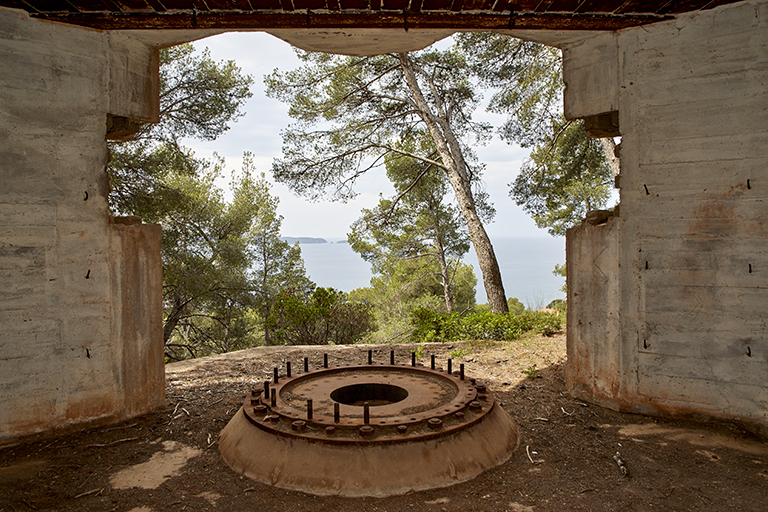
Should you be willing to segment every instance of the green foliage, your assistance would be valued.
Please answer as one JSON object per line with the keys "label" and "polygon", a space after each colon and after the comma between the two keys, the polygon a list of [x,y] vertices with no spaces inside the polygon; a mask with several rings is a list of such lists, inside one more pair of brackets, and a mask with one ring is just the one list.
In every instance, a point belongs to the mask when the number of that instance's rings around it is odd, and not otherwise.
{"label": "green foliage", "polygon": [[488,109],[493,112],[507,114],[508,118],[499,131],[503,139],[533,150],[511,188],[510,195],[535,221],[538,227],[548,229],[553,236],[563,236],[567,228],[579,223],[590,210],[604,207],[610,195],[613,176],[606,160],[603,146],[599,140],[587,137],[582,121],[564,121],[562,104],[562,58],[559,50],[536,43],[525,41],[494,33],[467,33],[457,36],[458,44],[468,56],[471,69],[482,85],[494,90]]}
{"label": "green foliage", "polygon": [[305,276],[298,246],[293,248],[278,239],[281,219],[276,213],[278,199],[269,194],[269,187],[263,176],[256,178],[251,156],[246,152],[242,171],[233,174],[230,188],[233,200],[227,201],[223,190],[218,186],[223,174],[223,160],[217,157],[212,161],[197,158],[177,141],[182,137],[212,139],[223,133],[240,114],[240,109],[250,94],[251,77],[242,74],[232,61],[215,64],[206,51],[196,55],[189,44],[160,51],[160,124],[144,126],[132,143],[110,143],[111,159],[107,168],[112,184],[110,207],[114,214],[141,216],[145,222],[160,223],[163,227],[162,251],[163,267],[164,333],[166,360],[175,360],[235,350],[257,344],[259,327],[269,309],[270,301],[283,285],[306,289],[312,285]]}
{"label": "green foliage", "polygon": [[370,305],[354,301],[349,301],[345,293],[329,288],[316,288],[312,293],[302,293],[295,290],[284,290],[273,305],[270,316],[267,320],[267,327],[272,330],[273,339],[276,344],[307,345],[347,344],[359,341],[367,333],[376,328],[374,318]]}
{"label": "green foliage", "polygon": [[507,301],[510,313],[516,315],[520,315],[524,313],[526,309],[525,305],[515,297],[509,297]]}
{"label": "green foliage", "polygon": [[558,311],[563,318],[567,310],[567,301],[563,299],[556,299],[552,301],[547,305],[547,309],[554,309]]}
{"label": "green foliage", "polygon": [[[434,259],[404,259],[396,262],[386,268],[382,274],[371,279],[371,286],[350,291],[350,299],[365,302],[372,306],[379,330],[371,336],[371,342],[388,342],[401,340],[408,337],[413,328],[410,320],[412,312],[420,307],[445,312],[446,308],[443,298],[443,288],[440,276],[440,267]],[[452,278],[452,285],[454,292],[454,303],[459,310],[473,309],[475,302],[475,290],[476,280],[472,266],[449,259],[448,263]]]}
{"label": "green foliage", "polygon": [[581,121],[573,122],[560,121],[555,124],[552,136],[546,138],[534,148],[512,185],[510,195],[534,220],[539,228],[546,228],[554,236],[563,236],[567,228],[579,224],[590,210],[603,208],[610,197],[613,181],[613,174],[605,159],[604,150],[599,140],[588,137]]}
{"label": "green foliage", "polygon": [[[556,264],[551,274],[562,277],[567,278],[567,268],[565,264]],[[563,284],[561,288],[562,292],[567,294],[567,280]]]}
{"label": "green foliage", "polygon": [[556,48],[495,33],[467,32],[455,36],[459,47],[467,57],[469,66],[482,85],[493,90],[488,109],[492,112],[505,114],[509,116],[499,130],[500,135],[509,142],[518,144],[523,147],[532,147],[552,134],[552,121],[560,118],[562,114],[562,94],[563,84],[561,75],[562,65],[561,51]]}
{"label": "green foliage", "polygon": [[[386,158],[387,174],[395,188],[396,196],[391,199],[381,199],[377,207],[370,210],[364,208],[362,217],[354,223],[348,237],[351,247],[367,261],[371,262],[374,273],[392,275],[398,272],[397,266],[428,268],[436,267],[434,274],[443,286],[441,291],[433,290],[429,294],[442,296],[447,310],[454,310],[457,262],[469,249],[469,239],[465,225],[458,209],[445,201],[449,188],[445,175],[441,170],[411,157],[394,154]],[[405,141],[402,146],[413,152],[416,144],[428,149],[435,147],[425,134]],[[410,265],[402,262],[416,259],[431,260],[433,263],[423,262]],[[463,298],[458,299],[461,306]]]}
{"label": "green foliage", "polygon": [[200,53],[195,53],[192,44],[185,44],[160,50],[160,123],[153,125],[146,125],[140,134],[141,138],[175,140],[181,137],[188,137],[212,140],[228,130],[230,123],[242,115],[241,109],[245,102],[252,94],[249,89],[253,82],[251,75],[244,75],[232,60],[217,63],[213,61],[207,48]]}
{"label": "green foliage", "polygon": [[543,313],[526,311],[518,316],[510,313],[502,314],[495,314],[488,311],[480,311],[464,315],[453,313],[441,313],[424,308],[420,308],[413,312],[412,319],[415,328],[411,337],[413,341],[426,342],[442,342],[466,340],[486,340],[505,341],[518,339],[523,333],[534,330],[548,336],[558,332],[561,328],[559,317]]}
{"label": "green foliage", "polygon": [[521,373],[527,375],[532,378],[536,378],[540,372],[541,371],[537,368],[537,364],[534,363],[526,369],[521,371]]}
{"label": "green foliage", "polygon": [[[487,234],[481,225],[491,212],[479,182],[483,166],[477,164],[472,145],[487,141],[491,132],[490,124],[472,121],[472,113],[479,102],[465,54],[455,47],[445,50],[428,49],[418,52],[362,57],[347,57],[298,52],[305,64],[297,70],[284,72],[276,71],[265,78],[268,95],[289,104],[289,114],[295,121],[283,133],[283,157],[275,161],[273,168],[275,179],[287,185],[297,193],[314,198],[325,196],[343,200],[353,197],[355,180],[368,171],[383,164],[411,169],[418,160],[417,175],[423,171],[444,173],[457,197],[458,206],[467,223],[469,235],[475,245],[491,305],[495,310],[506,311],[506,303],[497,299],[504,296],[500,273]],[[375,253],[375,246],[362,236],[357,240],[360,251]],[[402,182],[414,182],[412,175]]]}
{"label": "green foliage", "polygon": [[461,358],[465,357],[471,353],[471,352],[464,349],[457,349],[450,352],[448,353],[454,358]]}

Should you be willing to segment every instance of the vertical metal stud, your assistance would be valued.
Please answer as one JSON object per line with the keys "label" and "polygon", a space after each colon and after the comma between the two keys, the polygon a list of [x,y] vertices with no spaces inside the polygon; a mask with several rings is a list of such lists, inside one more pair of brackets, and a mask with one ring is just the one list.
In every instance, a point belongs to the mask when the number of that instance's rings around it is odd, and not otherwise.
{"label": "vertical metal stud", "polygon": [[431,355],[431,369],[434,370],[435,370],[435,354]]}
{"label": "vertical metal stud", "polygon": [[449,375],[452,374],[452,359],[449,358],[447,361],[447,372]]}
{"label": "vertical metal stud", "polygon": [[411,366],[416,366],[416,353],[417,352],[413,351],[411,353]]}
{"label": "vertical metal stud", "polygon": [[286,375],[289,379],[291,376],[291,362],[286,362]]}
{"label": "vertical metal stud", "polygon": [[271,407],[276,407],[276,393],[273,392],[271,395],[270,399]]}
{"label": "vertical metal stud", "polygon": [[460,380],[465,380],[465,376],[464,371],[465,373],[465,368],[463,363],[461,363],[460,366]]}
{"label": "vertical metal stud", "polygon": [[273,371],[274,376],[273,378],[273,382],[276,384],[280,383],[279,382],[278,368],[276,366]]}
{"label": "vertical metal stud", "polygon": [[390,355],[390,365],[394,365],[395,363],[395,354],[394,350],[391,350]]}
{"label": "vertical metal stud", "polygon": [[264,395],[265,399],[269,399],[270,397],[270,381],[264,381]]}
{"label": "vertical metal stud", "polygon": [[304,365],[304,372],[306,373],[309,371],[308,366],[308,357],[304,357],[304,361],[303,359]]}
{"label": "vertical metal stud", "polygon": [[368,363],[369,365],[372,364],[372,351],[370,348],[368,351]]}
{"label": "vertical metal stud", "polygon": [[335,424],[340,422],[340,407],[339,403],[334,403],[334,420]]}
{"label": "vertical metal stud", "polygon": [[327,353],[323,355],[324,359],[324,363],[323,361],[324,368],[328,368],[328,357]]}
{"label": "vertical metal stud", "polygon": [[306,407],[307,409],[307,419],[312,421],[313,417],[313,400],[311,399],[307,399]]}
{"label": "vertical metal stud", "polygon": [[365,401],[364,406],[364,424],[366,424],[366,425],[370,423],[370,418],[369,403]]}

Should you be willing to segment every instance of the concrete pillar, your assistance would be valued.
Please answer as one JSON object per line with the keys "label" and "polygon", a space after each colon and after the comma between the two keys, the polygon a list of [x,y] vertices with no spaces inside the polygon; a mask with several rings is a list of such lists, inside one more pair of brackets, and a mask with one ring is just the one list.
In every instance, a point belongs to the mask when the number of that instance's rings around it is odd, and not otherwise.
{"label": "concrete pillar", "polygon": [[120,35],[32,20],[19,11],[0,8],[0,174],[0,444],[22,436],[94,422],[113,421],[153,409],[163,404],[163,352],[162,348],[160,226],[128,226],[112,223],[107,209],[108,179],[104,169],[107,161],[107,114],[149,121],[156,115],[156,100],[152,102],[153,49]]}
{"label": "concrete pillar", "polygon": [[[621,141],[621,216],[618,220],[618,282],[620,334],[614,344],[612,328],[584,336],[569,327],[569,353],[579,354],[586,342],[594,354],[607,345],[615,346],[615,354],[593,370],[597,375],[617,373],[617,382],[604,389],[583,387],[584,379],[573,379],[573,388],[622,410],[686,417],[716,417],[739,421],[764,429],[768,428],[768,318],[765,306],[768,295],[768,93],[768,1],[754,0],[679,16],[676,20],[591,37],[564,49],[565,104],[567,117],[585,117],[617,111]],[[584,255],[586,238],[593,239],[594,251],[609,246],[602,236],[581,231],[568,245]],[[616,284],[594,269],[591,296],[608,298]],[[569,308],[590,309],[569,291]],[[588,261],[582,261],[577,274],[582,279]],[[580,368],[571,368],[569,375],[580,376]]]}

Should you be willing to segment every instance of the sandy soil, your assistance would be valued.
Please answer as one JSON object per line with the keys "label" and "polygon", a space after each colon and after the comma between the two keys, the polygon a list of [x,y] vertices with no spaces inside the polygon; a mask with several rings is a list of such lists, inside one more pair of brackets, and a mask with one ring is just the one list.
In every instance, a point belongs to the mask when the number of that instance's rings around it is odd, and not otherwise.
{"label": "sandy soil", "polygon": [[[248,480],[229,469],[218,452],[217,435],[239,407],[246,393],[271,375],[272,368],[289,360],[296,366],[305,355],[317,364],[327,351],[331,365],[364,362],[370,347],[381,362],[394,347],[398,360],[405,361],[416,345],[332,347],[274,347],[257,349],[167,365],[167,405],[159,411],[116,425],[0,448],[0,512],[39,510],[103,512],[218,511],[496,511],[529,512],[575,510],[594,511],[764,511],[768,510],[768,445],[733,424],[699,424],[618,413],[569,398],[564,381],[565,335],[548,338],[533,335],[517,342],[432,344],[423,349],[423,362],[432,354],[466,363],[467,374],[486,382],[520,427],[522,443],[509,461],[468,482],[441,489],[379,499],[324,498],[282,490]],[[613,457],[618,453],[626,474]]]}

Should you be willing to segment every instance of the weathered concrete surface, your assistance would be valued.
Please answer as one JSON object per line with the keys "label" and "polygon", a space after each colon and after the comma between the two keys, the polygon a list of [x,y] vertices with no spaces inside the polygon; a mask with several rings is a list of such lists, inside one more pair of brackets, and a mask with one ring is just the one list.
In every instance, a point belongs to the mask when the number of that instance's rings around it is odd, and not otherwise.
{"label": "weathered concrete surface", "polygon": [[[23,435],[95,421],[110,421],[149,410],[163,403],[162,335],[158,335],[161,275],[158,226],[123,226],[110,224],[106,200],[108,180],[104,170],[107,159],[105,136],[108,112],[149,120],[155,115],[155,104],[145,90],[152,81],[152,51],[121,41],[119,55],[111,51],[116,39],[105,33],[31,20],[15,11],[0,8],[0,193],[0,379],[0,444]],[[120,94],[109,94],[111,79],[119,81]]]}
{"label": "weathered concrete surface", "polygon": [[566,375],[573,394],[578,397],[610,405],[619,391],[619,348],[621,339],[619,306],[620,302],[619,285],[619,217],[610,217],[606,223],[595,225],[586,223],[568,230],[566,248],[568,304],[567,316],[568,334]]}
{"label": "weathered concrete surface", "polygon": [[[570,386],[620,409],[651,413],[732,418],[768,429],[768,315],[766,308],[768,277],[768,85],[768,2],[761,0],[740,3],[705,12],[683,15],[674,21],[597,36],[564,49],[566,115],[580,117],[618,110],[622,137],[621,162],[621,216],[618,220],[618,272],[620,335],[616,341],[613,328],[588,334],[569,327],[569,356],[589,346],[589,352],[609,351],[591,372],[570,371]],[[569,314],[589,319],[591,311],[612,311],[614,281],[603,279],[595,269],[593,303],[585,303],[569,288]],[[594,237],[594,253],[615,243],[595,233],[583,232],[569,246],[584,251],[585,238]],[[611,380],[610,393],[591,385],[590,374]]]}

